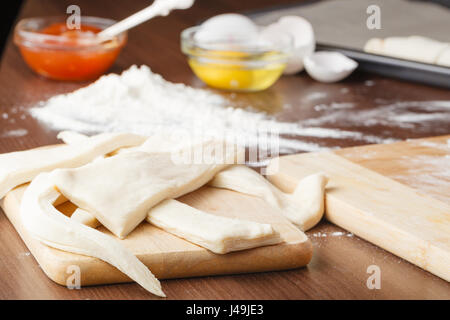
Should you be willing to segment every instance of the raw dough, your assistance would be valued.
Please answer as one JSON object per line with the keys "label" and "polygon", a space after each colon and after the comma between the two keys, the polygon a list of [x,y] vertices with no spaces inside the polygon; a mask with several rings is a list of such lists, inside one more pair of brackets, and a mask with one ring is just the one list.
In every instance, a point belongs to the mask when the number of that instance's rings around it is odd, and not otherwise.
{"label": "raw dough", "polygon": [[448,67],[450,67],[450,45],[445,49],[442,51],[437,60],[437,64],[440,65]]}
{"label": "raw dough", "polygon": [[[247,221],[216,216],[196,209],[190,206],[173,199],[168,199],[151,208],[146,217],[148,222],[166,231],[218,254],[224,254],[230,252],[280,243],[282,240],[277,232],[268,224],[263,224]],[[84,210],[77,208],[70,218],[86,225],[95,228],[99,226],[100,222],[90,213]]]}
{"label": "raw dough", "polygon": [[284,211],[289,219],[300,228],[304,231],[306,231],[314,227],[322,219],[325,209],[325,188],[329,178],[323,173],[317,173],[308,176],[300,180],[292,194],[287,194],[283,193],[287,198],[288,200],[284,202],[286,207]]}
{"label": "raw dough", "polygon": [[[62,131],[58,133],[57,138],[61,140],[66,144],[71,145],[82,142],[89,138],[89,136],[73,131]],[[93,161],[110,156],[115,155],[124,150],[133,150],[137,148],[137,146],[125,146],[122,148],[120,148],[108,153],[109,154],[102,155],[93,160]],[[145,142],[147,138],[148,137],[142,136],[140,136],[143,141]]]}
{"label": "raw dough", "polygon": [[115,239],[94,229],[74,221],[58,211],[52,204],[60,196],[55,188],[49,173],[41,173],[34,179],[25,191],[20,208],[21,219],[24,226],[32,236],[49,246],[65,251],[89,256],[96,257],[114,266],[138,283],[147,290],[161,297],[165,296],[161,288],[160,282],[156,279],[149,269]]}
{"label": "raw dough", "polygon": [[69,217],[73,220],[83,224],[90,227],[95,228],[99,227],[101,224],[93,215],[85,210],[78,208],[72,213],[73,214]]}
{"label": "raw dough", "polygon": [[64,145],[56,147],[45,148],[41,148],[4,154],[0,154],[0,199],[6,195],[6,193],[17,186],[30,181],[41,172],[47,172],[57,168],[71,168],[83,165],[91,161],[97,157],[108,153],[119,148],[127,146],[134,146],[142,144],[144,140],[142,136],[132,134],[116,133],[108,133],[91,137],[84,141],[70,145]]}
{"label": "raw dough", "polygon": [[281,191],[274,186],[261,175],[255,171],[244,165],[236,165],[228,168],[217,174],[208,184],[213,187],[228,189],[258,197],[266,201],[274,207],[282,207],[283,196]]}
{"label": "raw dough", "polygon": [[[216,253],[220,254],[268,245],[280,243],[282,240],[277,232],[268,224],[263,224],[247,221],[216,216],[196,209],[190,206],[173,199],[168,199],[151,208],[146,217],[148,222],[166,231]],[[71,217],[79,222],[92,227],[96,227],[101,224],[92,214],[84,210],[78,208]]]}
{"label": "raw dough", "polygon": [[[126,147],[113,151],[108,155],[114,155],[127,152],[141,151],[149,153],[179,153],[189,148],[193,148],[206,143],[214,143],[213,139],[203,139],[200,137],[191,137],[172,135],[164,135],[156,134],[149,137],[141,136],[146,141],[137,147]],[[89,138],[88,136],[72,131],[61,131],[57,137],[67,144],[72,144],[77,143]]]}
{"label": "raw dough", "polygon": [[[58,169],[52,172],[51,179],[60,192],[74,204],[94,215],[101,223],[118,237],[123,238],[144,220],[149,209],[163,200],[170,198],[176,198],[197,189],[208,182],[216,173],[224,169],[235,161],[236,153],[230,152],[220,161],[211,163],[195,164],[188,162],[173,163],[174,155],[169,153],[151,154],[144,152],[136,151],[121,154],[96,161],[75,169]],[[201,144],[202,151],[211,151],[217,146],[224,146],[221,142]]]}
{"label": "raw dough", "polygon": [[61,140],[66,144],[70,144],[71,145],[85,141],[87,139],[89,139],[89,136],[73,131],[62,131],[57,134],[57,138]]}
{"label": "raw dough", "polygon": [[185,239],[218,254],[224,254],[230,252],[280,243],[282,241],[278,232],[275,231],[270,224],[266,224],[218,216],[201,211],[175,200],[170,199],[162,202],[149,210],[146,220],[152,224],[168,232]]}
{"label": "raw dough", "polygon": [[418,36],[411,36],[409,37],[389,37],[384,39],[374,38],[369,40],[363,49],[367,52],[409,60],[432,64],[445,65],[447,60],[440,58],[450,47],[450,43],[440,42],[429,38]]}
{"label": "raw dough", "polygon": [[324,211],[324,201],[325,187],[328,179],[324,174],[320,173],[309,176],[300,181],[292,195],[284,193],[255,171],[243,165],[236,165],[218,173],[209,183],[210,186],[228,189],[258,197],[266,201],[273,207],[278,209],[293,223],[303,231],[307,231],[318,223],[322,218]]}

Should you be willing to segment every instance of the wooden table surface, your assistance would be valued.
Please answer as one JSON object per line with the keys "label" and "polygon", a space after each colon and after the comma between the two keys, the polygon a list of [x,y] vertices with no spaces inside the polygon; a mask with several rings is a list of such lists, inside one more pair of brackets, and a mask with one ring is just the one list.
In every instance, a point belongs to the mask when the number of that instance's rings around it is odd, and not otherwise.
{"label": "wooden table surface", "polygon": [[[163,280],[162,284],[169,299],[450,299],[450,286],[447,282],[357,237],[316,237],[319,232],[328,234],[344,230],[324,221],[308,233],[314,245],[314,256],[307,268],[278,272],[168,280]],[[334,103],[350,103],[354,105],[349,114],[378,107],[382,104],[410,101],[450,101],[450,92],[446,90],[379,77],[370,74],[356,73],[341,83],[327,85],[312,81],[304,72],[298,75],[282,77],[271,89],[255,94],[238,94],[233,98],[240,103],[246,103],[266,111],[285,121],[299,121],[314,117],[320,109]],[[179,47],[179,31],[209,17],[224,12],[252,10],[296,1],[254,0],[197,0],[193,8],[185,12],[178,11],[165,18],[157,18],[134,29],[129,34],[129,41],[111,71],[119,72],[134,64],[146,64],[169,80],[199,87],[204,86],[191,72]],[[39,123],[27,114],[27,108],[58,93],[68,92],[87,84],[49,81],[35,75],[27,68],[10,39],[3,56],[0,75],[0,153],[26,149],[56,142],[56,132]],[[156,299],[136,284],[128,284],[88,287],[71,291],[54,283],[46,277],[4,214],[0,212],[0,299]],[[20,17],[63,15],[68,5],[78,3],[84,15],[101,16],[121,19],[149,4],[148,0],[106,1],[29,0],[23,7]],[[342,118],[327,127],[347,129],[351,125],[364,134],[387,138],[405,139],[450,134],[450,109],[439,117],[419,123],[399,126],[351,124]],[[361,140],[302,137],[303,141],[319,144],[323,147],[343,147],[367,144]],[[369,290],[366,285],[368,275],[367,266],[376,264],[381,268],[381,290]],[[27,129],[27,134],[12,135],[7,133],[19,129]],[[403,108],[405,116],[410,115],[408,108]]]}

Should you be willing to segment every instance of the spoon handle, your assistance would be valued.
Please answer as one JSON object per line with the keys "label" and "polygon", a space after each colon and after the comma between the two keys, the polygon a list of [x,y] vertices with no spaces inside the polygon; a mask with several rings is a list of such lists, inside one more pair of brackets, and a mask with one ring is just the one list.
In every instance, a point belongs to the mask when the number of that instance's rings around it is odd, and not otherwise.
{"label": "spoon handle", "polygon": [[124,19],[105,29],[96,35],[102,38],[109,38],[113,37],[146,21],[156,16],[165,16],[169,14],[171,10],[176,9],[186,9],[192,6],[195,0],[154,0],[154,2],[149,6]]}

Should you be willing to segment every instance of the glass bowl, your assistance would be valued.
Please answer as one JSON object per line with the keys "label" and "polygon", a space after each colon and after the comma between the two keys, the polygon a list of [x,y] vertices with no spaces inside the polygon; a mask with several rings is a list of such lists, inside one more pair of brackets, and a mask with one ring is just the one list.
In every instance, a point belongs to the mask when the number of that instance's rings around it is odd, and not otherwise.
{"label": "glass bowl", "polygon": [[181,34],[181,47],[182,51],[187,57],[188,63],[194,73],[204,82],[208,85],[215,88],[234,91],[260,91],[268,88],[280,77],[286,67],[287,61],[293,51],[293,39],[288,35],[281,35],[275,43],[266,41],[260,43],[256,42],[248,42],[242,41],[234,44],[219,42],[198,43],[195,38],[195,34],[199,29],[198,25],[184,30]]}
{"label": "glass bowl", "polygon": [[[60,80],[72,80],[79,81],[95,79],[107,71],[115,61],[126,42],[127,38],[126,32],[105,41],[99,41],[97,37],[89,36],[74,36],[68,30],[63,34],[43,33],[44,29],[52,28],[56,30],[59,26],[64,27],[67,17],[43,17],[22,19],[16,26],[14,32],[14,42],[18,47],[23,59],[32,70],[45,77]],[[93,27],[98,31],[102,30],[117,22],[113,20],[95,17],[81,17],[81,26],[88,26]]]}

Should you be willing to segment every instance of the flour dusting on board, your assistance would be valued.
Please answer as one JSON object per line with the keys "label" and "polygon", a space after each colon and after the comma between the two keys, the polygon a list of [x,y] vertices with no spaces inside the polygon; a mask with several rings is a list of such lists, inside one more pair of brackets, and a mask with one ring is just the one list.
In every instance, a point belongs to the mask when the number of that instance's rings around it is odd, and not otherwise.
{"label": "flour dusting on board", "polygon": [[450,139],[445,143],[438,143],[427,141],[416,141],[412,140],[408,142],[424,147],[431,148],[437,150],[430,154],[417,155],[413,157],[409,156],[404,156],[399,160],[407,164],[408,170],[399,172],[397,175],[391,176],[396,180],[409,186],[428,194],[430,194],[437,199],[450,204],[450,195],[444,194],[441,192],[450,186]]}
{"label": "flour dusting on board", "polygon": [[[87,133],[110,132],[131,132],[144,135],[151,135],[157,133],[170,134],[176,130],[186,132],[191,135],[199,135],[226,139],[251,148],[256,147],[263,149],[268,145],[276,143],[281,154],[303,151],[316,151],[327,149],[325,139],[361,141],[363,143],[386,143],[396,141],[387,135],[374,136],[355,131],[355,127],[362,124],[369,126],[374,123],[395,123],[410,125],[413,118],[398,118],[397,108],[405,109],[406,107],[389,105],[370,110],[356,111],[354,103],[348,102],[333,103],[329,105],[321,104],[314,107],[319,117],[293,122],[280,121],[264,113],[252,110],[232,107],[229,100],[208,90],[192,88],[183,84],[176,84],[165,80],[145,66],[138,67],[133,66],[120,75],[112,74],[102,77],[93,84],[68,94],[56,96],[31,109],[31,114],[56,130],[70,130]],[[436,117],[447,119],[450,115],[445,113],[443,109],[450,110],[450,100],[425,103],[424,108],[437,108],[442,111]],[[329,128],[337,122],[350,130]],[[309,97],[313,100],[326,96],[322,93]],[[406,104],[408,108],[414,107],[416,103]],[[312,137],[314,142],[301,137]],[[420,121],[429,121],[422,117]]]}

